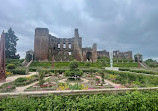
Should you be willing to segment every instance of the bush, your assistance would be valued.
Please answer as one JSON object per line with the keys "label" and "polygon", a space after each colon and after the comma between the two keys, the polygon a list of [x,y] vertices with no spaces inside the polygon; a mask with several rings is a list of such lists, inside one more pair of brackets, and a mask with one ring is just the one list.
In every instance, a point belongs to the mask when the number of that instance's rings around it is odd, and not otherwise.
{"label": "bush", "polygon": [[130,69],[126,68],[119,68],[120,71],[130,71]]}
{"label": "bush", "polygon": [[37,70],[37,68],[29,68],[29,71],[32,72],[36,72]]}
{"label": "bush", "polygon": [[75,76],[81,76],[83,74],[82,70],[81,72],[79,68],[78,70],[78,63],[75,61],[71,62],[70,61],[69,68],[70,68],[67,72],[66,70],[65,76],[70,76],[68,77],[72,76],[70,77]]}
{"label": "bush", "polygon": [[116,82],[119,82],[121,84],[126,84],[127,82],[130,83],[134,81],[140,82],[142,86],[146,86],[149,85],[154,86],[158,86],[158,77],[154,76],[150,76],[144,75],[136,74],[129,72],[122,72],[116,71],[106,70],[106,72],[113,75],[118,75],[116,76],[120,78],[115,80],[119,80]]}
{"label": "bush", "polygon": [[44,75],[45,73],[41,70],[39,70],[39,86],[42,86],[43,85],[45,81],[44,80]]}
{"label": "bush", "polygon": [[14,82],[16,83],[28,81],[26,80],[28,79],[24,77],[20,77],[16,79],[15,80]]}
{"label": "bush", "polygon": [[127,93],[123,93],[115,95],[107,94],[87,95],[65,96],[53,95],[45,97],[26,97],[21,96],[16,98],[5,98],[1,99],[0,106],[0,110],[11,111],[58,111],[67,111],[65,110],[74,111],[121,111],[157,111],[158,109],[158,91],[144,92],[133,91],[135,92]]}
{"label": "bush", "polygon": [[15,69],[17,67],[13,64],[8,64],[7,67],[7,69]]}
{"label": "bush", "polygon": [[130,70],[130,72],[142,73],[149,74],[153,74],[157,75],[158,73],[152,71],[140,70]]}
{"label": "bush", "polygon": [[11,70],[11,71],[13,74],[26,75],[26,70],[24,69],[13,69],[15,70]]}

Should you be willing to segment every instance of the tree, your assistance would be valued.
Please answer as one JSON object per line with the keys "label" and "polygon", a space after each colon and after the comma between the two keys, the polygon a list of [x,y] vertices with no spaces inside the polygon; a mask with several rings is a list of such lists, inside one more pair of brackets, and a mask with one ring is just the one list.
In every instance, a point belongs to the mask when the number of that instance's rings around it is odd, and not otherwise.
{"label": "tree", "polygon": [[17,36],[15,36],[14,31],[10,28],[6,34],[5,32],[5,49],[6,55],[5,53],[6,57],[6,58],[17,59],[21,58],[20,57],[19,54],[16,55],[17,50],[16,49],[17,41],[19,40]]}

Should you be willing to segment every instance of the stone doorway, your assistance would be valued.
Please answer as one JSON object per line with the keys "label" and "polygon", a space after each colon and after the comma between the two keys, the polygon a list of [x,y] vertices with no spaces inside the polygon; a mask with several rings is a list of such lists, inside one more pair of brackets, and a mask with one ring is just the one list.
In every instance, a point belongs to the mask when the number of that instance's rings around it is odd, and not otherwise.
{"label": "stone doorway", "polygon": [[91,61],[92,59],[92,53],[91,52],[87,52],[86,55],[86,57],[87,61]]}

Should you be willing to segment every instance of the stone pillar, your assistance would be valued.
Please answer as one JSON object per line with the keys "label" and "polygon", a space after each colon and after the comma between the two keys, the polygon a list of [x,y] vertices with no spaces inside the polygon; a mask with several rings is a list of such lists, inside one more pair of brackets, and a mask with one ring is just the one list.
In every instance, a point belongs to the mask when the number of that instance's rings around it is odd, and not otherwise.
{"label": "stone pillar", "polygon": [[4,82],[6,80],[5,69],[5,37],[4,30],[1,35],[0,44],[0,82]]}

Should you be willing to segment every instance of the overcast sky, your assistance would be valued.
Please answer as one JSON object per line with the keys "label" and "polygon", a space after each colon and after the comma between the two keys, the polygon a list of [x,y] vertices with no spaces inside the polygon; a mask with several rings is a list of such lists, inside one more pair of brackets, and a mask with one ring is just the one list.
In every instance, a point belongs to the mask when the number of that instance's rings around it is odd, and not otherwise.
{"label": "overcast sky", "polygon": [[19,39],[17,47],[18,51],[23,59],[25,55],[25,52],[31,49],[34,49],[34,34],[35,28],[39,27],[44,28],[49,28],[49,32],[53,35],[63,38],[69,38],[73,37],[74,29],[78,27],[80,36],[83,37],[83,47],[90,47],[93,43],[97,43],[98,50],[115,50],[126,51],[130,50],[133,51],[133,56],[135,53],[139,53],[143,54],[144,59],[151,58],[158,60],[158,50],[157,46],[158,38],[158,0],[1,0],[0,13],[0,31],[4,30],[7,31],[11,26],[15,33]]}

